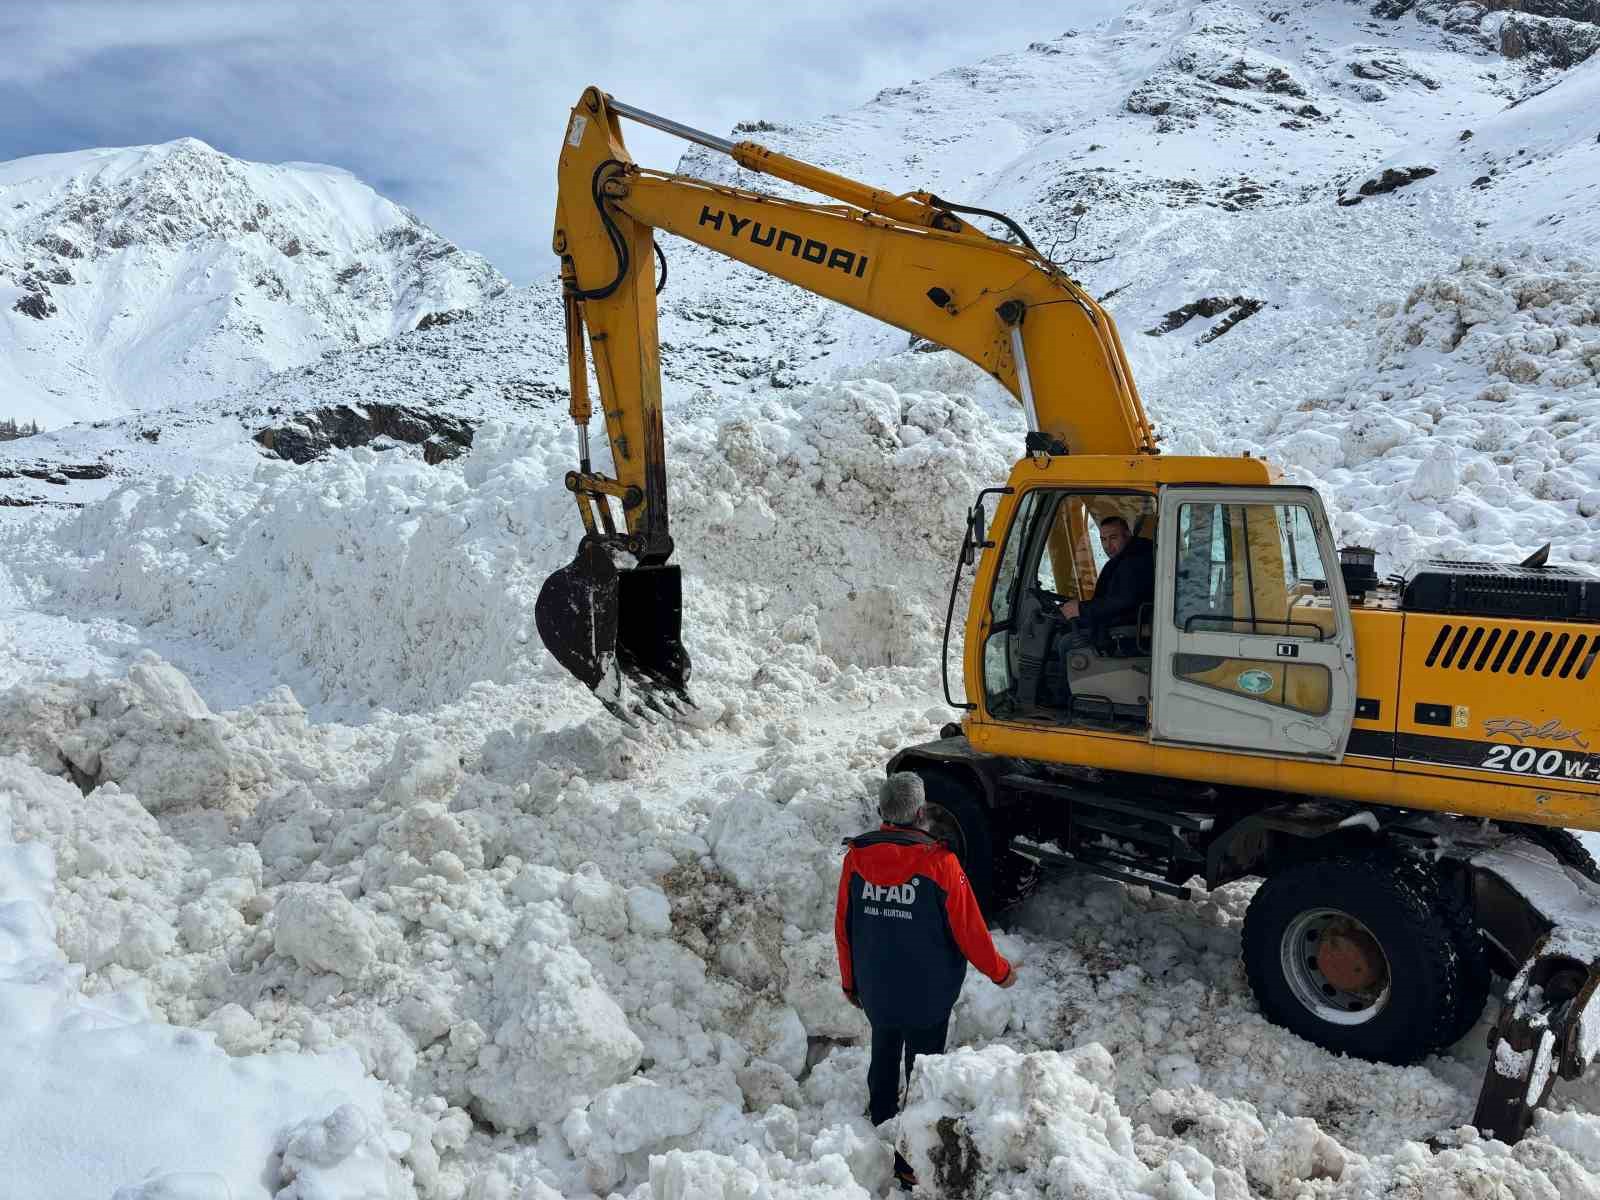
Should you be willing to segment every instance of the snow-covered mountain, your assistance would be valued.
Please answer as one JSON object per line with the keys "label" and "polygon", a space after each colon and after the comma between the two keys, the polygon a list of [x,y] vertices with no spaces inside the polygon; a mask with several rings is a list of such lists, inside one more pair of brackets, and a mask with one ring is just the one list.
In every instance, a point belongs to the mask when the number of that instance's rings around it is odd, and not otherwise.
{"label": "snow-covered mountain", "polygon": [[335,349],[370,343],[409,331],[430,316],[473,307],[507,287],[504,279],[479,256],[462,251],[342,169],[303,163],[267,165],[236,160],[191,137],[160,145],[37,156],[0,163],[0,415],[51,426],[173,404],[200,404]]}
{"label": "snow-covered mountain", "polygon": [[[0,1091],[0,1161],[28,1163],[33,1194],[498,1197],[872,1197],[890,1185],[887,1143],[864,1120],[865,1025],[834,982],[831,912],[840,837],[862,829],[887,756],[947,721],[937,651],[964,506],[1017,456],[1018,408],[974,367],[700,249],[663,237],[672,272],[661,303],[671,496],[698,710],[683,722],[623,730],[540,649],[530,616],[536,587],[576,541],[559,306],[554,284],[510,291],[447,323],[313,360],[203,405],[177,404],[0,444],[0,528],[0,685],[0,809],[0,904],[20,900],[15,953],[0,960],[0,1048],[23,1086]],[[1012,212],[1075,267],[1119,320],[1144,395],[1172,450],[1264,454],[1325,491],[1345,535],[1377,546],[1389,566],[1429,553],[1499,559],[1553,539],[1559,561],[1600,561],[1600,58],[1584,58],[1600,16],[1592,1],[1138,0],[1118,19],[887,91],[859,109],[800,126],[754,120],[742,133],[865,180]],[[1600,1082],[1564,1080],[1530,1136],[1508,1148],[1466,1129],[1487,1053],[1482,1024],[1448,1052],[1404,1070],[1326,1054],[1261,1018],[1237,962],[1248,884],[1182,900],[1076,877],[1044,886],[1000,938],[1021,977],[1004,993],[974,979],[955,1010],[949,1055],[919,1065],[898,1136],[938,1194],[1205,1200],[1600,1197]],[[479,423],[470,453],[438,466],[388,437],[301,466],[271,458],[254,435],[338,406]],[[229,1114],[213,1140],[126,1121],[111,1071]],[[82,1151],[25,1154],[65,1119]],[[685,170],[769,188],[696,151]]]}

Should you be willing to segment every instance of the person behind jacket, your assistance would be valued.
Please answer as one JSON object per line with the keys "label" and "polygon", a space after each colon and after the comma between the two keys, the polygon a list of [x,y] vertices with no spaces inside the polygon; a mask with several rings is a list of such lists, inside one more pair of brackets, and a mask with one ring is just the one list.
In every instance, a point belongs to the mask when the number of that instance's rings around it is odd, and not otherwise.
{"label": "person behind jacket", "polygon": [[[849,840],[837,894],[835,931],[842,986],[847,999],[865,1012],[871,1026],[871,1049],[868,1073],[869,1114],[876,1126],[898,1113],[902,1063],[907,1080],[916,1056],[944,1051],[951,1011],[958,998],[969,962],[1001,987],[1012,987],[1016,972],[994,946],[977,901],[954,852],[919,828],[926,816],[923,780],[912,773],[890,775],[880,789],[881,829]],[[894,1172],[904,1188],[916,1183],[910,1167],[897,1152]]]}
{"label": "person behind jacket", "polygon": [[1108,557],[1099,574],[1092,600],[1068,600],[1059,607],[1063,617],[1079,619],[1093,636],[1098,636],[1117,626],[1137,623],[1139,607],[1153,600],[1155,584],[1155,563],[1152,544],[1147,538],[1134,538],[1124,517],[1113,514],[1102,519],[1099,525],[1102,545]]}

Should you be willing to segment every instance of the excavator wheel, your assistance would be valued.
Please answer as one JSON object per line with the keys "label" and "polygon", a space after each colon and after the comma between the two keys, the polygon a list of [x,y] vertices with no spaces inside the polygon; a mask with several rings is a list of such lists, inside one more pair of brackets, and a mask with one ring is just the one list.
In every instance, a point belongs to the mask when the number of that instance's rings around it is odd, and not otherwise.
{"label": "excavator wheel", "polygon": [[982,805],[977,790],[949,771],[923,767],[912,770],[922,779],[926,793],[927,832],[945,841],[961,862],[969,883],[985,916],[991,916],[994,902],[993,873],[993,842],[989,816]]}
{"label": "excavator wheel", "polygon": [[1408,874],[1413,886],[1430,893],[1432,908],[1448,930],[1456,952],[1457,966],[1450,1010],[1439,1028],[1437,1048],[1442,1049],[1455,1044],[1473,1028],[1484,1013],[1491,987],[1491,970],[1488,953],[1475,916],[1469,891],[1464,881],[1456,880],[1457,886],[1435,865],[1420,858],[1393,856],[1399,869]]}
{"label": "excavator wheel", "polygon": [[1242,948],[1247,974],[1264,1016],[1327,1050],[1382,1062],[1407,1064],[1446,1044],[1462,1012],[1463,967],[1454,931],[1436,915],[1437,882],[1424,877],[1419,863],[1380,848],[1299,862],[1272,875],[1254,896],[1245,919]]}
{"label": "excavator wheel", "polygon": [[924,781],[929,821],[928,832],[946,841],[958,856],[983,913],[990,919],[1029,896],[1041,878],[1041,867],[1035,862],[1004,848],[1009,845],[1010,833],[996,827],[994,814],[985,806],[981,789],[956,771],[923,765],[909,768]]}

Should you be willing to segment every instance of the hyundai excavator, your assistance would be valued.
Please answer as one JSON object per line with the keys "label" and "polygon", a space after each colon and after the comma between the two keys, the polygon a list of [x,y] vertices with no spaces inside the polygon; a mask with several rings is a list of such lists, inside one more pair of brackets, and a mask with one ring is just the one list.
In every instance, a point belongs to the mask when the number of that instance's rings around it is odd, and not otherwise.
{"label": "hyundai excavator", "polygon": [[[565,477],[585,529],[574,561],[548,578],[536,602],[536,625],[551,654],[620,715],[689,704],[678,567],[672,561],[657,333],[657,232],[675,234],[958,353],[986,370],[1021,403],[1027,434],[1009,478],[975,497],[956,558],[945,629],[946,672],[960,584],[972,576],[961,657],[964,697],[945,696],[963,715],[933,742],[900,749],[887,766],[923,777],[936,830],[960,855],[980,900],[992,911],[1021,896],[1044,868],[1088,872],[1174,896],[1260,878],[1241,932],[1245,971],[1264,1016],[1330,1051],[1404,1064],[1459,1042],[1480,1022],[1495,975],[1505,982],[1473,1123],[1506,1142],[1522,1136],[1557,1078],[1578,1078],[1600,1048],[1600,872],[1571,829],[1600,830],[1600,579],[1535,558],[1521,565],[1435,561],[1380,581],[1369,549],[1339,549],[1317,492],[1287,484],[1261,459],[1160,455],[1112,318],[1006,216],[920,192],[894,194],[746,141],[735,143],[627,105],[591,87],[572,110],[561,149],[554,249],[561,266],[578,466]],[[1092,595],[1103,554],[1095,530],[1110,515],[1153,544],[1155,594],[1119,625],[1087,632],[1063,613]],[[794,200],[636,165],[622,139],[625,118],[681,137],[825,199]],[[588,445],[592,363],[615,473],[596,471]]]}

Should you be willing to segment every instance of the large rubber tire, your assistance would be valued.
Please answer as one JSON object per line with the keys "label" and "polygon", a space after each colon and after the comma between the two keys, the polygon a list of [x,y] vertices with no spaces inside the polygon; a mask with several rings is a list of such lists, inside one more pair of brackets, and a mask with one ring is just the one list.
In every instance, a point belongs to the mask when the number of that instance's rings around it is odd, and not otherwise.
{"label": "large rubber tire", "polygon": [[[1462,1018],[1462,967],[1454,933],[1435,908],[1441,892],[1423,864],[1388,851],[1346,852],[1293,865],[1273,874],[1255,895],[1246,915],[1243,933],[1243,956],[1249,980],[1263,1014],[1271,1021],[1328,1050],[1370,1060],[1399,1064],[1414,1062],[1452,1040],[1451,1033]],[[1343,1024],[1325,1018],[1298,997],[1285,969],[1285,942],[1302,916],[1326,909],[1344,913],[1360,922],[1380,947],[1389,969],[1389,996],[1360,1024]]]}
{"label": "large rubber tire", "polygon": [[1458,963],[1457,981],[1451,1015],[1440,1032],[1439,1050],[1455,1044],[1477,1024],[1488,1002],[1492,982],[1489,958],[1472,909],[1470,898],[1441,882],[1437,890],[1436,908],[1449,930],[1456,949]]}
{"label": "large rubber tire", "polygon": [[994,917],[994,848],[990,819],[975,785],[963,780],[953,772],[933,767],[915,766],[910,770],[922,779],[931,816],[938,818],[942,809],[957,827],[955,831],[935,827],[931,832],[945,836],[958,857],[982,911],[987,918]]}

